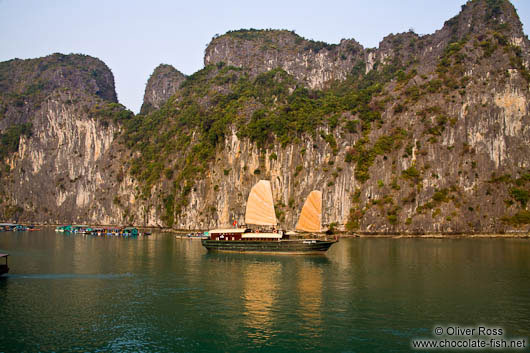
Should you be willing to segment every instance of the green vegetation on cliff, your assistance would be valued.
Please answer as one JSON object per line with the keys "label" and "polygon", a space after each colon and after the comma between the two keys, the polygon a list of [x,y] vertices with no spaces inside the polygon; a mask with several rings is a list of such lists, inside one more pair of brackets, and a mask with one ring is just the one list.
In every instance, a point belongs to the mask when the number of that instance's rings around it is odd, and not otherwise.
{"label": "green vegetation on cliff", "polygon": [[[197,179],[203,178],[226,136],[234,131],[239,138],[250,140],[263,150],[270,150],[274,146],[298,145],[307,137],[324,141],[336,157],[341,152],[339,141],[351,140],[343,154],[345,163],[353,169],[356,181],[364,184],[372,178],[377,157],[392,162],[392,179],[390,191],[397,200],[385,209],[385,220],[392,226],[400,223],[400,205],[415,198],[425,179],[440,179],[438,173],[428,172],[428,148],[436,148],[448,131],[457,127],[458,119],[448,107],[464,100],[474,79],[468,75],[470,65],[491,61],[492,54],[503,49],[502,70],[517,68],[524,77],[526,72],[520,60],[521,52],[508,45],[511,27],[497,23],[497,17],[507,11],[504,1],[470,3],[468,10],[488,23],[486,32],[478,20],[474,22],[480,33],[460,29],[459,24],[463,17],[457,16],[446,23],[449,34],[433,61],[420,62],[418,50],[433,44],[430,38],[422,38],[412,33],[390,36],[387,41],[394,51],[384,60],[376,61],[369,71],[360,59],[344,80],[329,82],[324,90],[311,90],[298,79],[278,67],[255,75],[250,68],[229,67],[222,62],[208,66],[187,78],[181,85],[179,91],[160,109],[147,115],[139,115],[127,121],[123,138],[128,147],[139,153],[130,161],[131,173],[140,183],[142,196],[149,200],[154,185],[165,185],[163,193],[164,219],[167,225],[172,225],[175,217],[184,210]],[[252,29],[227,32],[223,44],[230,47],[229,37],[234,40],[256,41],[264,45],[257,50],[264,52],[276,45],[300,45],[304,39],[288,31],[262,31]],[[365,212],[360,202],[351,213],[350,228],[358,225]],[[525,206],[528,198],[526,191],[514,188],[509,193],[520,205]],[[315,52],[334,47],[317,42],[308,42],[306,49]],[[438,188],[428,196],[438,200],[449,186],[437,184]],[[398,168],[397,158],[411,158],[415,158]],[[332,186],[340,173],[334,172],[327,186]],[[464,143],[461,154],[475,153]],[[399,194],[402,187],[416,189],[404,195]],[[261,166],[251,172],[257,175],[264,170]],[[438,208],[432,214],[437,217],[442,211]],[[378,189],[385,190],[385,184],[381,181]],[[477,169],[477,161],[472,161],[473,170]],[[442,208],[444,202],[433,202]],[[295,178],[301,173],[296,167]]]}
{"label": "green vegetation on cliff", "polygon": [[[291,38],[294,45],[304,44],[303,50],[310,50],[316,53],[323,49],[330,50],[338,46],[335,44],[331,44],[321,41],[308,40],[300,36],[293,31],[286,30],[268,29],[263,30],[251,28],[249,29],[242,29],[229,31],[221,37],[225,37],[224,36],[241,40],[251,41],[256,40],[263,40],[266,46],[270,48],[276,48],[275,42],[276,44],[281,36]],[[221,36],[215,36],[212,40],[218,39]]]}
{"label": "green vegetation on cliff", "polygon": [[[324,91],[310,90],[298,84],[293,77],[280,68],[268,71],[252,79],[245,70],[220,63],[208,66],[187,78],[182,84],[179,92],[160,109],[148,115],[138,115],[126,121],[123,141],[130,148],[141,153],[131,161],[131,173],[141,182],[143,198],[149,198],[153,185],[164,178],[169,179],[172,185],[168,194],[164,196],[166,212],[165,219],[168,225],[172,224],[172,214],[179,214],[187,202],[187,197],[197,178],[205,172],[219,144],[224,142],[225,137],[233,127],[240,138],[248,138],[262,148],[267,148],[278,141],[282,146],[298,142],[305,133],[316,139],[318,128],[326,125],[332,128],[344,125],[350,133],[357,132],[356,123],[360,128],[359,133],[368,133],[373,122],[380,121],[384,106],[374,103],[373,98],[381,93],[385,83],[396,77],[399,67],[396,63],[363,74],[364,66],[361,62],[355,67],[349,79],[336,84]],[[387,141],[383,138],[374,145],[374,155],[380,154],[392,147],[394,140]],[[323,138],[336,150],[336,145],[333,136],[324,134]],[[357,160],[363,165],[361,155]]]}
{"label": "green vegetation on cliff", "polygon": [[47,98],[52,91],[57,90],[65,92],[78,90],[88,95],[93,95],[105,100],[116,102],[117,98],[114,89],[114,80],[112,74],[108,68],[102,61],[86,55],[76,54],[66,55],[57,53],[42,58],[23,60],[17,59],[0,62],[0,103],[12,110],[23,107],[27,105],[33,108]]}
{"label": "green vegetation on cliff", "polygon": [[20,136],[31,136],[31,130],[32,126],[30,122],[26,124],[16,124],[9,127],[4,133],[0,133],[0,162],[11,153],[17,152],[19,146]]}

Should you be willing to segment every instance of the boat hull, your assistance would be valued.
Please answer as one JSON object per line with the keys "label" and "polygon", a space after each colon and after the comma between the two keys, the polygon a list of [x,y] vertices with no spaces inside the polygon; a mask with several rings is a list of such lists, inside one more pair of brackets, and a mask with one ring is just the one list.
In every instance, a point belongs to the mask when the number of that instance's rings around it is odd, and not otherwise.
{"label": "boat hull", "polygon": [[289,240],[267,241],[230,240],[220,240],[202,239],[202,245],[210,251],[235,252],[248,252],[263,253],[286,254],[322,254],[338,241],[318,240],[314,239],[306,240]]}
{"label": "boat hull", "polygon": [[2,265],[4,264],[0,265],[0,276],[1,276],[9,272],[9,269],[7,265]]}

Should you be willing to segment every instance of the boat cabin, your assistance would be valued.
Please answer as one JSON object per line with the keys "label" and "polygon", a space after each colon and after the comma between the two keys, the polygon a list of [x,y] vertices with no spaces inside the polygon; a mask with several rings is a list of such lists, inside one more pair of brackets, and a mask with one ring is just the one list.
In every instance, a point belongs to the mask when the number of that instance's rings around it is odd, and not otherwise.
{"label": "boat cabin", "polygon": [[283,236],[283,231],[267,232],[254,231],[247,228],[235,228],[233,229],[217,229],[209,231],[209,238],[212,240],[221,240],[228,241],[237,240],[260,241],[268,241],[276,239],[280,240]]}
{"label": "boat cabin", "polygon": [[5,259],[5,263],[0,263],[0,276],[8,272],[9,270],[8,265],[8,261],[7,259],[9,255],[7,254],[0,254],[0,259]]}

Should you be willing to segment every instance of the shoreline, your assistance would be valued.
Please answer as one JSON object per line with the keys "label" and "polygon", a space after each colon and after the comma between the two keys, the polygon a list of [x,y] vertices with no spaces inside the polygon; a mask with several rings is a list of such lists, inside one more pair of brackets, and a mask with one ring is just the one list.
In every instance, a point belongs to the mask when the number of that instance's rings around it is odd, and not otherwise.
{"label": "shoreline", "polygon": [[[375,232],[358,232],[350,233],[339,231],[332,234],[334,236],[338,236],[342,238],[393,238],[397,239],[408,238],[454,239],[473,238],[530,238],[530,232],[526,231],[510,231],[503,233],[484,233],[480,232],[476,233],[448,232],[426,233],[397,233]],[[192,230],[178,229],[159,227],[148,227],[134,226],[140,230],[165,233],[184,234],[195,232],[202,232],[205,230]],[[64,224],[50,224],[28,223],[24,222],[22,223],[16,223],[23,225],[33,225],[37,227],[45,227],[50,228],[59,226]],[[120,227],[115,225],[94,225],[94,227]]]}
{"label": "shoreline", "polygon": [[349,238],[383,238],[406,239],[422,238],[427,239],[457,239],[480,238],[530,238],[530,233],[524,232],[517,233],[506,233],[502,234],[498,233],[436,233],[414,234],[379,234],[375,233],[349,234],[340,235],[340,237]]}

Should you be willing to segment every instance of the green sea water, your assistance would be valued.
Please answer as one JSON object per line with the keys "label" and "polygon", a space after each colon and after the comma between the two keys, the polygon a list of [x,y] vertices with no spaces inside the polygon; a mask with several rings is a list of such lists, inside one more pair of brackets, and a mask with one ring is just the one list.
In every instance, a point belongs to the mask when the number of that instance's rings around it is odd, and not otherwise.
{"label": "green sea water", "polygon": [[43,351],[70,351],[238,352],[245,351],[284,352],[409,352],[413,338],[435,338],[434,327],[501,327],[505,338],[530,338],[530,239],[343,239],[323,256],[305,256],[207,253],[198,240],[178,239],[170,234],[154,234],[150,237],[131,239],[68,235],[45,230],[33,232],[0,232],[0,252],[9,252],[10,273],[0,279],[0,352]]}

